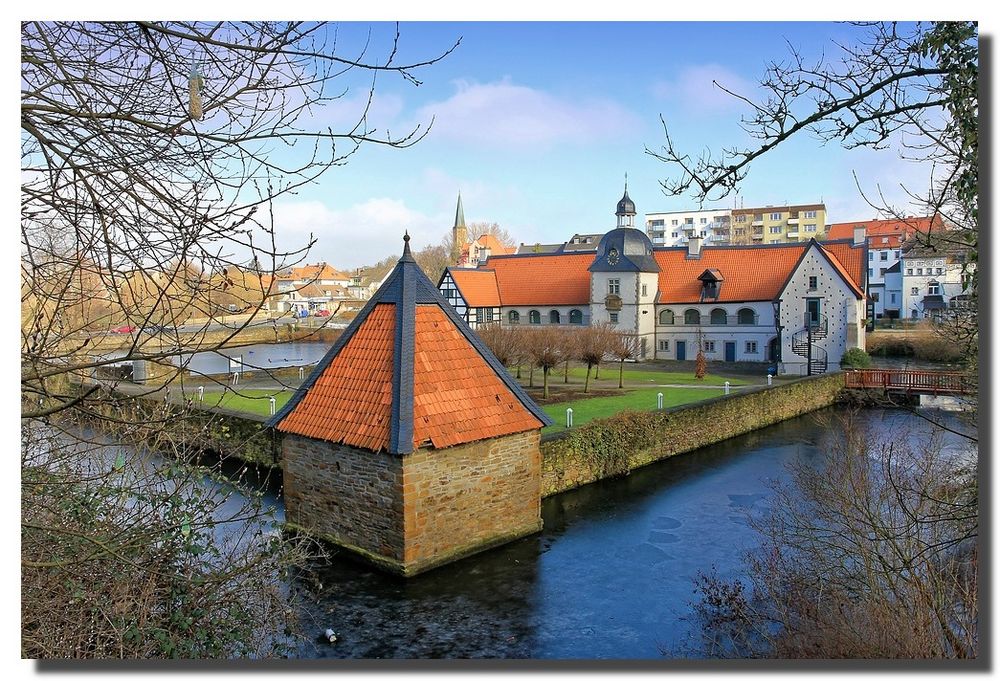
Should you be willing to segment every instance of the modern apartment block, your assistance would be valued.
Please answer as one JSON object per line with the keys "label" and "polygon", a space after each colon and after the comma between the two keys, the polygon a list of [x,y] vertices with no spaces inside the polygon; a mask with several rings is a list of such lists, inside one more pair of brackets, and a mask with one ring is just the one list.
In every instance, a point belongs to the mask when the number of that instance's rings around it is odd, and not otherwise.
{"label": "modern apartment block", "polygon": [[821,241],[826,235],[826,211],[824,203],[801,205],[769,206],[751,208],[738,208],[731,211],[731,231],[729,243],[736,244],[767,244],[806,241],[813,238]]}
{"label": "modern apartment block", "polygon": [[723,244],[729,241],[730,209],[713,209],[709,210],[663,212],[646,214],[646,232],[654,246],[682,246],[687,244],[689,237],[702,237],[706,245]]}

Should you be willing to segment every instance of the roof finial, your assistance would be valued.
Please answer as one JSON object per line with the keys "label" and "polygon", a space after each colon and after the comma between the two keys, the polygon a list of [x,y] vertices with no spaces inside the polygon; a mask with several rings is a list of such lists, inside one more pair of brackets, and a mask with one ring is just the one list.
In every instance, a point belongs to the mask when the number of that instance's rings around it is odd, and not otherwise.
{"label": "roof finial", "polygon": [[627,185],[628,181],[627,178],[627,170],[625,173],[625,192],[627,195]]}
{"label": "roof finial", "polygon": [[404,243],[403,258],[411,255],[410,249],[409,245],[410,237],[408,233],[408,230],[404,230],[404,238],[403,236]]}

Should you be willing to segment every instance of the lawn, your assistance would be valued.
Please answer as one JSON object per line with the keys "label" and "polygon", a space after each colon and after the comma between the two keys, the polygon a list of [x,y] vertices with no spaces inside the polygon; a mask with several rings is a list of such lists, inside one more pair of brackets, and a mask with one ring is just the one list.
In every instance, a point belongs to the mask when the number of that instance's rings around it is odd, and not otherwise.
{"label": "lawn", "polygon": [[541,407],[556,423],[544,429],[542,433],[565,431],[566,408],[573,408],[574,426],[579,426],[593,419],[605,418],[627,409],[636,410],[655,410],[657,406],[657,393],[663,392],[665,408],[703,400],[723,395],[723,389],[693,388],[644,388],[631,391],[626,394],[606,397],[598,397],[545,405]]}
{"label": "lawn", "polygon": [[[212,392],[206,392],[203,407],[220,407],[231,410],[256,414],[262,416],[270,416],[269,398],[273,395],[276,401],[276,410],[280,409],[288,400],[294,392],[293,390],[280,391],[255,389],[239,389],[237,394],[229,390],[224,393]],[[197,400],[196,391],[193,398]]]}
{"label": "lawn", "polygon": [[[732,386],[762,383],[766,380],[763,372],[760,378],[739,377],[708,374],[701,380],[695,378],[693,372],[670,372],[666,371],[626,368],[623,373],[624,383],[628,386],[637,387],[641,385],[716,385],[721,386],[728,380]],[[591,370],[591,385],[602,387],[618,387],[618,364],[603,364],[600,369],[600,379],[595,379]],[[586,366],[571,366],[569,372],[571,382],[585,383]],[[563,384],[563,370],[561,366],[550,371],[549,380],[550,385]],[[535,381],[536,385],[541,385],[541,372],[536,369]],[[528,368],[522,366],[522,380],[527,381]]]}

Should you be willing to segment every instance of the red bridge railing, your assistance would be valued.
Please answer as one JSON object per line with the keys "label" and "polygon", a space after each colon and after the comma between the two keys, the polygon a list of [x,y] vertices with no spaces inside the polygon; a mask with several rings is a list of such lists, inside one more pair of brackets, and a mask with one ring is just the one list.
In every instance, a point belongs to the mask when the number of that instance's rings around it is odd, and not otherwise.
{"label": "red bridge railing", "polygon": [[845,387],[861,389],[878,389],[897,392],[910,392],[924,394],[955,394],[971,392],[971,387],[967,382],[966,376],[962,373],[897,369],[864,369],[845,372]]}

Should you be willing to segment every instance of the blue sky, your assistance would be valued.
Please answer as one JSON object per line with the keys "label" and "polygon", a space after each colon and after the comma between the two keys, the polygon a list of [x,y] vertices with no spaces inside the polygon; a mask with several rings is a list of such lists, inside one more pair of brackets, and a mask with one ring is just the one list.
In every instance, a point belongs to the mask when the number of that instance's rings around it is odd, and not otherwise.
{"label": "blue sky", "polygon": [[[363,146],[345,166],[331,169],[318,183],[282,200],[276,208],[279,233],[286,245],[301,243],[310,231],[319,239],[309,258],[351,268],[399,251],[402,230],[409,229],[416,247],[438,242],[451,227],[458,191],[462,193],[467,221],[497,222],[524,243],[564,241],[575,232],[601,232],[614,227],[614,207],[622,192],[625,172],[641,219],[643,213],[697,208],[692,197],[666,197],[658,185],[672,170],[644,152],[662,145],[661,113],[679,147],[694,153],[747,141],[738,124],[744,106],[712,86],[713,78],[752,99],[768,62],[787,58],[789,43],[809,55],[833,51],[833,41],[849,42],[857,36],[856,27],[831,23],[417,23],[402,23],[399,60],[423,60],[442,52],[461,37],[461,45],[442,62],[414,73],[423,82],[418,88],[397,76],[379,77],[369,121],[374,128],[399,134],[416,124],[434,123],[426,138],[409,149]],[[825,202],[833,222],[875,217],[858,191],[852,171],[867,192],[880,188],[892,200],[906,204],[898,183],[922,186],[930,170],[899,159],[896,152],[847,151],[803,136],[755,163],[739,194],[745,205]],[[341,82],[350,88],[338,102],[317,115],[337,128],[354,119],[367,95],[366,80],[349,74]],[[341,24],[337,39],[346,54],[367,34],[368,24]],[[392,24],[374,24],[369,55],[385,55],[394,32]]]}

